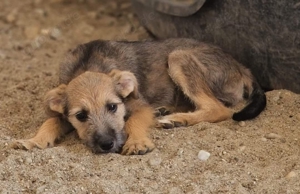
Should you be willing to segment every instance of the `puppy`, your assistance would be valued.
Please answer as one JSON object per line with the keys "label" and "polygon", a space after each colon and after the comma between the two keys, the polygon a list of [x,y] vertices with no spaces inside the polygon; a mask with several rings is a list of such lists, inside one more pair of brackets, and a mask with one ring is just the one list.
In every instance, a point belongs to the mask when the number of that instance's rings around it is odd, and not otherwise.
{"label": "puppy", "polygon": [[[80,138],[96,153],[117,152],[124,154],[145,154],[153,149],[154,145],[148,136],[148,131],[155,122],[154,115],[158,116],[157,121],[158,126],[165,128],[194,125],[200,122],[218,122],[231,118],[237,121],[252,119],[259,115],[266,106],[266,97],[259,85],[247,69],[217,47],[191,39],[169,39],[160,41],[124,42],[97,40],[81,45],[69,52],[65,60],[60,66],[59,75],[60,85],[46,94],[45,101],[46,112],[50,117],[41,127],[36,136],[28,140],[18,140],[14,147],[29,149],[35,147],[44,148],[52,146],[56,140],[75,128]],[[245,99],[249,102],[240,112],[232,113],[230,107]]]}

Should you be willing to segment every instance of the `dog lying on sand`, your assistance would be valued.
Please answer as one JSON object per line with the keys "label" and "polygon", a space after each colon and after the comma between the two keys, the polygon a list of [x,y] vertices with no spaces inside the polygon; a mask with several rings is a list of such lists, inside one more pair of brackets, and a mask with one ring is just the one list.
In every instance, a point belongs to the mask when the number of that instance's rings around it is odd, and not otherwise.
{"label": "dog lying on sand", "polygon": [[[69,52],[65,60],[60,66],[59,75],[60,85],[47,93],[45,99],[45,108],[49,119],[45,121],[34,138],[16,141],[14,147],[28,149],[35,147],[44,148],[53,146],[56,140],[71,131],[75,129],[82,140],[96,153],[119,152],[123,154],[144,154],[154,149],[154,145],[148,135],[150,128],[156,124],[163,128],[169,128],[194,125],[200,122],[218,122],[231,118],[237,121],[252,119],[259,115],[266,106],[266,97],[259,85],[247,69],[217,47],[191,39],[169,39],[158,41],[139,41],[135,42],[115,41],[105,41],[97,40],[81,45]],[[249,103],[240,111],[235,113],[229,108],[246,99]]]}

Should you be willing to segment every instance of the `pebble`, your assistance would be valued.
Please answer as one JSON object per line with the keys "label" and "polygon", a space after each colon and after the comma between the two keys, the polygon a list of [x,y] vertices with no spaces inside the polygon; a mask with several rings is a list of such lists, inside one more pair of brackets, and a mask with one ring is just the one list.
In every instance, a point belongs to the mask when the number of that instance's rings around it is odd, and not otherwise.
{"label": "pebble", "polygon": [[153,157],[155,158],[150,158],[148,162],[150,166],[157,166],[161,164],[162,160],[160,157]]}
{"label": "pebble", "polygon": [[204,150],[200,150],[198,154],[198,158],[202,161],[206,161],[210,156],[210,153]]}
{"label": "pebble", "polygon": [[184,151],[181,147],[177,152],[177,156],[182,156],[182,155]]}
{"label": "pebble", "polygon": [[16,9],[15,9],[9,13],[6,17],[6,21],[9,23],[12,23],[16,21],[17,14],[18,10]]}
{"label": "pebble", "polygon": [[57,28],[54,28],[50,30],[49,34],[51,38],[56,39],[60,37],[61,35],[61,30]]}
{"label": "pebble", "polygon": [[286,178],[291,179],[289,178],[293,178],[297,176],[297,173],[293,171],[289,172],[286,176]]}
{"label": "pebble", "polygon": [[246,149],[246,146],[242,146],[238,149],[242,152]]}
{"label": "pebble", "polygon": [[111,16],[101,16],[101,18],[99,18],[98,23],[99,26],[111,26],[116,23],[117,23],[117,19]]}
{"label": "pebble", "polygon": [[296,116],[295,116],[300,122],[300,113],[296,114]]}
{"label": "pebble", "polygon": [[266,141],[268,140],[264,137],[262,137],[261,139],[262,141]]}
{"label": "pebble", "polygon": [[280,139],[282,137],[279,135],[274,133],[270,133],[266,135],[265,134],[265,138],[270,139],[278,139],[276,138]]}
{"label": "pebble", "polygon": [[7,55],[2,51],[0,49],[0,58],[3,59],[7,59]]}
{"label": "pebble", "polygon": [[97,19],[98,15],[98,13],[94,11],[89,12],[87,13],[88,17],[90,17],[92,19]]}
{"label": "pebble", "polygon": [[25,159],[25,161],[27,164],[31,164],[33,161],[31,160],[33,159],[29,157]]}
{"label": "pebble", "polygon": [[238,125],[242,127],[246,126],[246,123],[243,121],[241,121],[237,124],[240,124]]}
{"label": "pebble", "polygon": [[33,39],[37,37],[40,31],[40,27],[37,25],[34,25],[30,26],[26,26],[24,30],[24,33],[27,39]]}
{"label": "pebble", "polygon": [[277,95],[273,97],[273,101],[278,102],[281,98],[281,92],[277,92],[279,93]]}
{"label": "pebble", "polygon": [[41,16],[46,16],[47,14],[45,10],[41,9],[36,9],[35,12]]}

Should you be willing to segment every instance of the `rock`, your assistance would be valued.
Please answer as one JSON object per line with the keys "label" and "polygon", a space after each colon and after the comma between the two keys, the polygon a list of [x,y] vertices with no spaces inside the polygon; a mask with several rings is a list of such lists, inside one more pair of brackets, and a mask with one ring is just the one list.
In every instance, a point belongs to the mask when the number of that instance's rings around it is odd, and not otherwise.
{"label": "rock", "polygon": [[54,28],[50,30],[49,35],[51,38],[55,39],[55,40],[61,36],[61,30],[57,28]]}
{"label": "rock", "polygon": [[261,139],[262,141],[266,141],[268,140],[264,137],[262,137]]}
{"label": "rock", "polygon": [[182,155],[184,151],[181,147],[177,152],[177,156],[182,156]]}
{"label": "rock", "polygon": [[297,115],[295,116],[298,121],[300,121],[300,113],[297,113],[299,114],[295,114]]}
{"label": "rock", "polygon": [[93,26],[89,25],[85,25],[83,32],[85,35],[91,35],[95,29]]}
{"label": "rock", "polygon": [[13,10],[6,16],[6,20],[8,23],[12,23],[16,21],[17,17],[17,13],[18,11],[19,10],[15,9]]}
{"label": "rock", "polygon": [[162,160],[160,157],[153,157],[155,158],[150,158],[148,162],[150,166],[157,166],[161,164]]}
{"label": "rock", "polygon": [[5,60],[3,59],[7,59],[7,55],[2,51],[0,49],[0,59]]}
{"label": "rock", "polygon": [[246,125],[245,121],[241,121],[237,124],[239,124],[239,126],[244,127]]}
{"label": "rock", "polygon": [[35,9],[35,12],[39,15],[44,17],[47,16],[47,12],[45,10],[41,9]]}
{"label": "rock", "polygon": [[25,159],[25,163],[30,164],[34,161],[31,159],[33,158],[29,157]]}
{"label": "rock", "polygon": [[281,96],[281,92],[277,92],[279,93],[277,95],[273,97],[273,101],[276,102],[278,102],[282,97]]}
{"label": "rock", "polygon": [[265,134],[265,138],[270,139],[279,139],[282,137],[279,135],[274,133],[270,133],[266,135]]}
{"label": "rock", "polygon": [[202,161],[206,161],[210,156],[210,153],[204,150],[200,150],[198,154],[198,158]]}
{"label": "rock", "polygon": [[94,11],[91,11],[87,13],[87,16],[92,19],[97,19],[98,15],[98,13]]}
{"label": "rock", "polygon": [[291,179],[289,178],[293,178],[297,176],[297,173],[294,171],[289,172],[286,176],[286,178]]}
{"label": "rock", "polygon": [[24,35],[25,35],[27,39],[33,39],[37,37],[40,31],[40,27],[37,25],[33,25],[31,26],[26,26],[24,30]]}
{"label": "rock", "polygon": [[111,26],[117,22],[117,19],[115,17],[107,16],[101,16],[101,18],[99,18],[98,23],[99,26]]}

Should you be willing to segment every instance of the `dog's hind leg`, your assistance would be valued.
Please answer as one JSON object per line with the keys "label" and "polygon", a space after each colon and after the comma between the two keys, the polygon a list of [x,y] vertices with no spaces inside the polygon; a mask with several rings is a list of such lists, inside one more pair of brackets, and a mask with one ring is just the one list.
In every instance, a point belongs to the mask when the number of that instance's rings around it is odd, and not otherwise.
{"label": "dog's hind leg", "polygon": [[158,120],[158,121],[163,128],[170,128],[182,126],[187,126],[196,124],[203,121],[210,122],[217,122],[225,120],[231,117],[232,113],[230,109],[224,106],[221,102],[216,99],[207,84],[204,78],[203,74],[206,69],[197,58],[187,51],[174,51],[169,55],[168,62],[169,67],[168,71],[170,76],[174,83],[180,87],[183,92],[191,101],[195,107],[195,111],[186,113],[176,113],[165,116]]}

